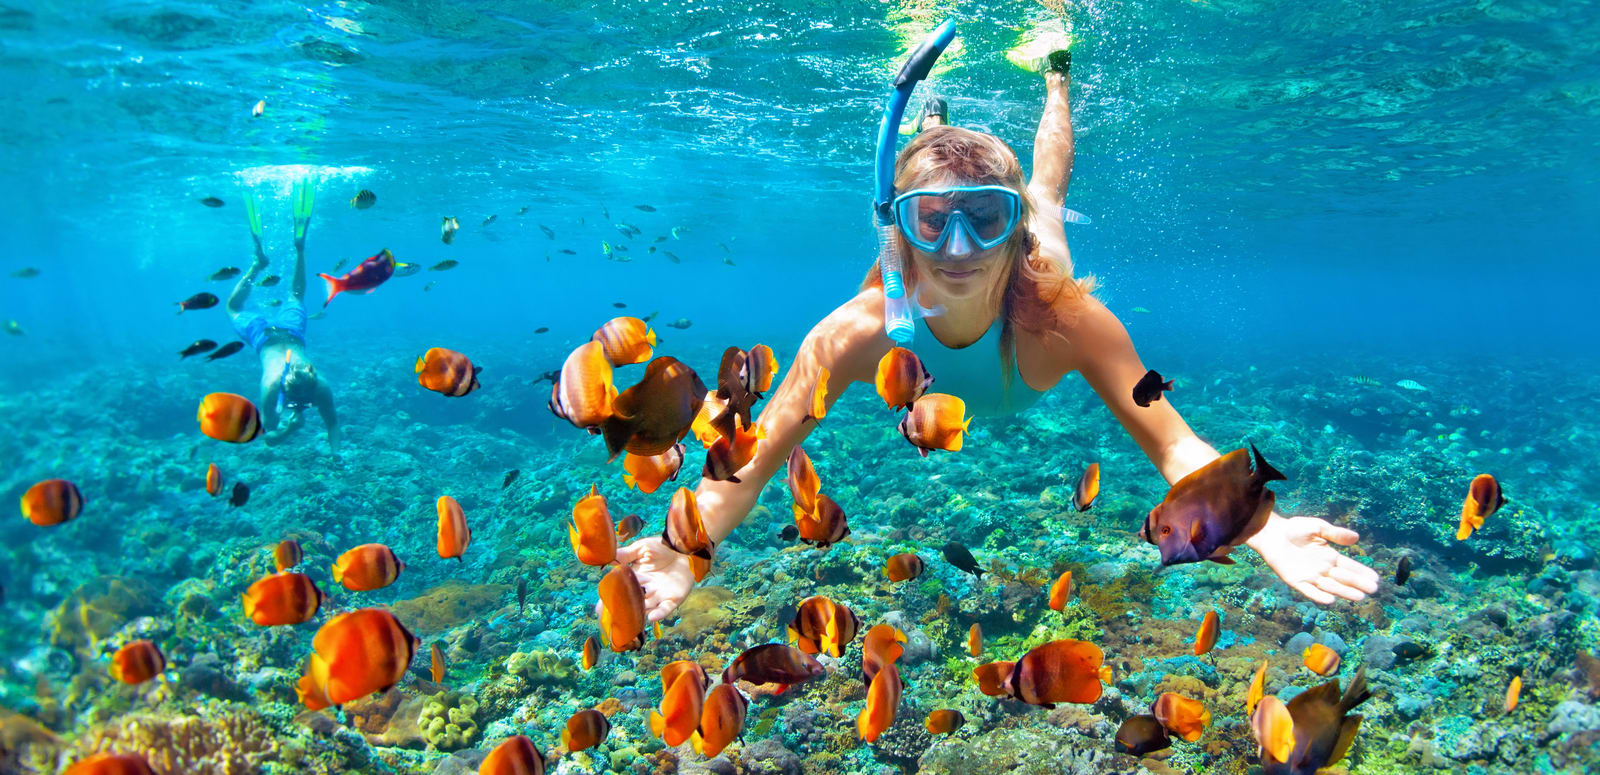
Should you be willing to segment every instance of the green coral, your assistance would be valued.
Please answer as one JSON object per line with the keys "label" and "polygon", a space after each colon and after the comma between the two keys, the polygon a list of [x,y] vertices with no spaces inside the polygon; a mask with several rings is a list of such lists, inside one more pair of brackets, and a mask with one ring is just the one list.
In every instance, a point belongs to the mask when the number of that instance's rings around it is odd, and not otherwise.
{"label": "green coral", "polygon": [[423,739],[432,750],[453,751],[468,747],[478,735],[479,729],[474,717],[479,707],[477,700],[470,695],[457,692],[446,692],[425,703],[421,712],[418,725],[421,730]]}

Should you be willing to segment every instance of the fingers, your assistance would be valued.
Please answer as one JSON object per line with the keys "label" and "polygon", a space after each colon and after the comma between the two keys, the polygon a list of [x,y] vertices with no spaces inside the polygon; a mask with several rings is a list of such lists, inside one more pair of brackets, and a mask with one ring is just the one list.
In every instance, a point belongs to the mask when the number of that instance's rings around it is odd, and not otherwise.
{"label": "fingers", "polygon": [[1344,546],[1354,545],[1359,539],[1359,535],[1356,531],[1323,521],[1318,533],[1321,537],[1330,542]]}
{"label": "fingers", "polygon": [[637,543],[619,547],[616,553],[616,563],[619,565],[631,565],[639,562],[643,559],[640,557],[641,551],[640,544]]}
{"label": "fingers", "polygon": [[1308,581],[1299,581],[1290,585],[1298,592],[1318,605],[1328,605],[1333,603],[1336,598],[1331,594],[1320,589]]}
{"label": "fingers", "polygon": [[1379,577],[1376,571],[1352,559],[1341,556],[1334,566],[1329,570],[1328,575],[1335,580],[1368,594],[1376,593],[1379,585]]}
{"label": "fingers", "polygon": [[1361,590],[1340,581],[1328,575],[1323,575],[1312,580],[1313,584],[1325,592],[1350,601],[1358,601],[1366,598],[1366,593]]}

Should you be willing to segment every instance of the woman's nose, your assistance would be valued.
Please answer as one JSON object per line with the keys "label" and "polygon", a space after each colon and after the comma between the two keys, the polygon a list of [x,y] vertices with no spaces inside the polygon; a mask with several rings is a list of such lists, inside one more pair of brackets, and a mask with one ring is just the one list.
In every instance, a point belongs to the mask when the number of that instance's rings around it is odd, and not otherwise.
{"label": "woman's nose", "polygon": [[952,223],[951,233],[944,247],[945,254],[949,256],[959,258],[968,256],[975,252],[972,244],[967,235],[967,230],[962,223]]}

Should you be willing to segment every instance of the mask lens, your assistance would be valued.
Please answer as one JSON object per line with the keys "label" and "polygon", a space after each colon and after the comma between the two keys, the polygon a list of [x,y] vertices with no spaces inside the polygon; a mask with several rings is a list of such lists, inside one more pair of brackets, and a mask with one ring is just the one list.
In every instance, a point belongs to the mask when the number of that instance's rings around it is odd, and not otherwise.
{"label": "mask lens", "polygon": [[1010,199],[996,192],[979,192],[960,195],[954,199],[953,206],[963,213],[979,239],[985,242],[992,242],[1006,236],[1011,225],[1011,204]]}
{"label": "mask lens", "polygon": [[914,225],[919,239],[930,245],[938,243],[942,234],[947,226],[951,206],[941,198],[936,196],[920,196],[911,200]]}

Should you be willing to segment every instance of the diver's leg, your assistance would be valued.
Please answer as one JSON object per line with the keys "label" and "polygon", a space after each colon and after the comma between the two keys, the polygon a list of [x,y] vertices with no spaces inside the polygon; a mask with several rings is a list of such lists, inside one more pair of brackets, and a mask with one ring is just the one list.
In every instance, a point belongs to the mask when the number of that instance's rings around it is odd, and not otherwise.
{"label": "diver's leg", "polygon": [[307,177],[296,183],[292,195],[294,210],[294,245],[296,253],[296,262],[290,292],[294,301],[302,304],[306,286],[305,241],[311,215],[314,193],[311,179]]}
{"label": "diver's leg", "polygon": [[1036,203],[1061,206],[1067,193],[1074,159],[1074,141],[1069,100],[1070,75],[1065,64],[1052,62],[1052,66],[1044,72],[1046,87],[1046,102],[1034,143],[1033,174],[1029,184],[1029,190]]}
{"label": "diver's leg", "polygon": [[252,193],[246,192],[244,196],[244,204],[256,255],[254,263],[241,277],[230,294],[226,304],[226,310],[231,317],[241,312],[255,283],[256,276],[270,264],[262,244],[258,205]]}

